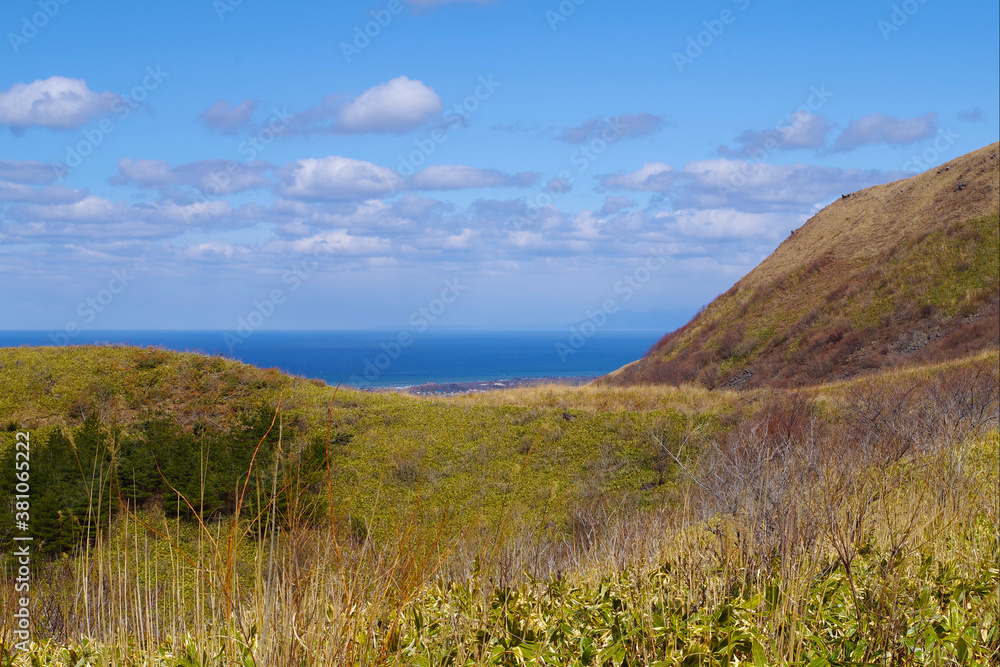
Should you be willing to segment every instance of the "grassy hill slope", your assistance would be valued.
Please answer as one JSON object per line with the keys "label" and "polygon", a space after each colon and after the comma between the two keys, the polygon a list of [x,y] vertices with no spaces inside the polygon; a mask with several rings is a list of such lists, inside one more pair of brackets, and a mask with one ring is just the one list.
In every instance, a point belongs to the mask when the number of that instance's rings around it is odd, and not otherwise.
{"label": "grassy hill slope", "polygon": [[[290,491],[315,494],[325,514],[331,500],[345,531],[420,507],[423,513],[447,512],[462,525],[505,517],[528,523],[547,522],[555,533],[571,536],[589,523],[586,513],[601,513],[606,505],[651,506],[671,491],[663,476],[665,462],[650,434],[675,439],[684,427],[698,425],[710,433],[737,408],[730,395],[665,391],[656,402],[627,390],[608,392],[609,399],[584,403],[560,399],[517,405],[434,401],[401,394],[350,391],[221,358],[149,348],[78,346],[71,348],[0,348],[0,456],[12,446],[14,431],[28,429],[40,450],[57,440],[64,446],[98,432],[108,459],[114,459],[125,495],[134,498],[173,498],[165,483],[182,484],[187,495],[199,496],[202,476],[209,493],[225,497],[208,498],[204,505],[224,514],[256,444],[280,405],[280,414],[257,461],[260,476],[271,475],[277,451],[284,452],[289,468],[279,471]],[[181,459],[186,456],[191,472],[204,457],[207,474],[188,474]],[[330,463],[329,490],[325,471],[328,436]],[[0,517],[0,537],[10,516]],[[161,479],[154,458],[169,479]],[[141,489],[128,489],[136,478]]]}
{"label": "grassy hill slope", "polygon": [[598,383],[616,385],[698,382],[710,387],[794,386],[839,379],[880,368],[951,359],[986,349],[995,349],[1000,332],[1000,238],[998,226],[1000,160],[996,143],[912,178],[859,191],[828,206],[785,240],[768,258],[682,328],[664,337],[641,359],[601,379]]}
{"label": "grassy hill slope", "polygon": [[[1000,387],[997,351],[804,389],[709,390],[695,387],[538,387],[442,400],[348,391],[219,358],[135,347],[0,348],[0,478],[12,480],[16,433],[31,433],[32,618],[35,642],[27,654],[15,651],[16,618],[0,619],[0,664],[516,665],[545,664],[995,664],[1000,648],[997,608],[997,404]],[[16,609],[19,561],[12,554],[13,512],[0,514],[0,607]],[[233,494],[247,479],[251,486],[241,510],[232,511]],[[14,485],[0,486],[0,506],[11,508]],[[172,490],[183,491],[193,505],[188,512]]]}

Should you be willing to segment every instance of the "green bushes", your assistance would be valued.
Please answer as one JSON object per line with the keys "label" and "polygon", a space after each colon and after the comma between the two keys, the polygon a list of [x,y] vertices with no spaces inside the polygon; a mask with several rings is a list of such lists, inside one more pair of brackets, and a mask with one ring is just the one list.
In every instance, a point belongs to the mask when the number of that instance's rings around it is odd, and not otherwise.
{"label": "green bushes", "polygon": [[[37,433],[32,439],[31,486],[31,531],[43,554],[67,553],[82,543],[92,544],[99,529],[107,530],[111,517],[129,506],[133,511],[154,501],[171,516],[211,518],[230,513],[235,508],[236,498],[246,482],[247,508],[255,513],[269,503],[270,485],[261,485],[257,475],[247,479],[251,459],[257,451],[256,468],[271,471],[277,437],[265,438],[274,415],[264,408],[244,415],[236,427],[224,433],[203,428],[187,432],[165,417],[151,417],[125,432],[121,427],[102,424],[96,414],[89,415],[78,428],[54,428],[47,438]],[[4,480],[14,479],[14,453],[12,447],[0,449],[0,474]],[[0,513],[0,546],[6,547],[10,540],[12,513]],[[0,489],[0,503],[5,507],[12,501],[13,487],[5,483]]]}
{"label": "green bushes", "polygon": [[[100,525],[106,525],[111,511],[111,489],[113,478],[111,437],[103,431],[97,418],[89,418],[75,430],[56,429],[46,438],[32,437],[30,454],[30,516],[31,534],[40,543],[38,549],[44,554],[56,554],[73,548],[83,541],[92,542]],[[0,448],[0,479],[14,480],[15,462],[14,447]],[[0,514],[0,543],[6,548],[13,533],[14,512],[5,511]],[[0,504],[5,510],[13,505],[13,482],[0,486]]]}

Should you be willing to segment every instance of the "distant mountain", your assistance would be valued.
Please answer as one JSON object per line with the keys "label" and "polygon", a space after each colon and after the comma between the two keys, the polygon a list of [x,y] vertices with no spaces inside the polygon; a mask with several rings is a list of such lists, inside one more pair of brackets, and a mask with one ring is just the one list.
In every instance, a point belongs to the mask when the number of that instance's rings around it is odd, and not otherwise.
{"label": "distant mountain", "polygon": [[623,385],[696,382],[711,387],[797,386],[849,377],[860,373],[912,363],[942,361],[997,347],[1000,336],[1000,234],[998,186],[1000,159],[995,143],[917,176],[846,195],[818,213],[780,245],[773,254],[681,328],[663,337],[645,357],[600,379],[601,384]]}

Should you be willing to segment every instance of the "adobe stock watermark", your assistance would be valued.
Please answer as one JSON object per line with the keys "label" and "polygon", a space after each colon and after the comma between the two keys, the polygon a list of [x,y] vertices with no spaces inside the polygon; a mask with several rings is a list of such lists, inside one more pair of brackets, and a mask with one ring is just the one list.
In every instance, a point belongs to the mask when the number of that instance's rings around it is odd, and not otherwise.
{"label": "adobe stock watermark", "polygon": [[[57,167],[63,176],[81,165],[85,159],[91,155],[117,127],[116,121],[110,118],[104,118],[93,128],[89,128],[81,131],[82,139],[75,144],[65,146],[66,155],[62,164]],[[160,65],[146,67],[146,74],[139,83],[130,90],[128,94],[121,95],[112,107],[112,111],[117,117],[117,122],[121,122],[128,118],[137,107],[146,100],[151,92],[157,89],[166,78],[171,75],[167,72],[163,72]]]}
{"label": "adobe stock watermark", "polygon": [[[760,147],[753,151],[744,151],[747,158],[736,171],[729,175],[727,181],[718,185],[719,195],[733,193],[746,186],[755,169],[766,162],[782,148],[775,136],[768,136],[762,143]],[[836,94],[828,90],[824,84],[811,86],[806,102],[790,113],[778,119],[773,130],[778,133],[787,130],[798,130]]]}
{"label": "adobe stock watermark", "polygon": [[350,376],[349,382],[353,387],[363,389],[370,388],[415,341],[417,336],[423,333],[441,317],[459,298],[467,290],[467,285],[462,285],[457,278],[445,280],[440,295],[413,312],[408,319],[408,323],[412,330],[403,330],[388,343],[384,342],[380,344],[381,351],[369,358],[365,359],[361,375],[354,374]]}
{"label": "adobe stock watermark", "polygon": [[226,16],[234,11],[243,4],[243,0],[213,0],[212,5],[220,22],[225,20]]}
{"label": "adobe stock watermark", "polygon": [[413,176],[436,152],[439,147],[447,142],[451,131],[464,125],[471,117],[503,84],[495,80],[491,74],[478,77],[477,84],[473,91],[460,102],[454,104],[443,114],[444,126],[433,129],[428,136],[414,140],[414,149],[405,155],[398,155],[399,162],[396,171],[405,178]]}
{"label": "adobe stock watermark", "polygon": [[[543,210],[551,205],[573,185],[573,172],[565,168],[539,192],[529,199],[525,207],[524,214],[514,214],[509,217],[505,225],[519,231],[539,218]],[[593,138],[583,146],[574,151],[570,157],[570,163],[581,173],[587,171],[610,147],[628,131],[628,125],[621,122],[620,118],[613,118],[606,121],[600,135]]]}
{"label": "adobe stock watermark", "polygon": [[232,180],[241,174],[246,166],[252,162],[291,124],[294,114],[288,113],[287,108],[272,108],[272,114],[266,124],[238,144],[236,151],[244,159],[240,162],[228,161],[224,169],[211,172],[204,178],[207,182],[197,189],[192,201],[192,206],[183,208],[183,215],[187,221],[200,212],[215,198],[227,192]]}
{"label": "adobe stock watermark", "polygon": [[585,318],[577,324],[570,327],[566,342],[560,341],[555,344],[555,350],[562,363],[566,363],[569,357],[584,347],[590,339],[606,326],[612,316],[620,310],[622,306],[633,298],[652,277],[654,273],[662,268],[666,262],[666,256],[662,249],[650,250],[651,256],[631,272],[626,274],[614,284],[613,289],[616,296],[604,300],[597,309],[585,311]]}
{"label": "adobe stock watermark", "polygon": [[341,41],[339,47],[347,63],[350,64],[354,58],[359,55],[372,44],[373,40],[377,39],[383,32],[403,10],[402,0],[390,0],[383,8],[370,10],[369,14],[373,18],[362,25],[355,25],[351,42]]}
{"label": "adobe stock watermark", "polygon": [[939,130],[932,145],[920,153],[912,156],[902,166],[902,170],[909,171],[924,172],[939,164],[941,158],[962,136],[949,128]]}
{"label": "adobe stock watermark", "polygon": [[82,301],[76,306],[75,313],[80,319],[72,319],[67,321],[60,331],[48,334],[49,339],[56,345],[69,345],[72,338],[80,334],[85,325],[92,324],[100,314],[107,310],[119,296],[131,285],[135,275],[132,270],[123,267],[111,271],[111,276],[104,287]]}
{"label": "adobe stock watermark", "polygon": [[586,0],[562,0],[557,7],[555,11],[551,10],[546,10],[545,17],[552,31],[556,31],[561,23],[565,22],[576,12],[578,7],[586,2]]}
{"label": "adobe stock watermark", "polygon": [[30,432],[16,432],[15,438],[14,455],[15,462],[13,508],[15,533],[12,538],[15,546],[13,555],[16,566],[16,576],[14,580],[14,592],[18,595],[14,598],[13,623],[13,634],[18,641],[14,643],[15,650],[28,652],[31,642],[31,612],[30,608],[31,572],[31,557],[30,544],[33,540],[30,534],[31,511],[30,488]]}
{"label": "adobe stock watermark", "polygon": [[[702,24],[705,29],[687,37],[686,46],[682,52],[676,50],[672,54],[672,59],[679,73],[682,73],[723,35],[727,27],[736,22],[738,14],[728,8],[721,11],[718,18],[703,21]],[[751,6],[751,0],[730,0],[741,11],[745,11]]]}
{"label": "adobe stock watermark", "polygon": [[297,291],[321,267],[321,262],[331,254],[329,249],[324,246],[316,249],[310,258],[294,264],[282,274],[281,283],[287,287],[288,292],[280,288],[273,289],[262,299],[252,301],[252,306],[247,315],[238,317],[235,330],[223,333],[223,341],[227,346],[230,354],[234,353],[236,346],[246,341],[270,319],[287,300],[288,295]]}
{"label": "adobe stock watermark", "polygon": [[879,19],[876,25],[880,32],[885,42],[889,41],[891,35],[901,29],[909,20],[914,15],[919,11],[922,6],[926,4],[929,0],[905,0],[901,3],[891,5],[891,12],[888,20],[884,19]]}
{"label": "adobe stock watermark", "polygon": [[12,31],[7,33],[7,39],[14,53],[18,54],[23,46],[25,46],[60,13],[62,7],[69,4],[72,0],[40,0],[37,4],[40,10],[28,16],[22,16],[20,30],[16,33]]}

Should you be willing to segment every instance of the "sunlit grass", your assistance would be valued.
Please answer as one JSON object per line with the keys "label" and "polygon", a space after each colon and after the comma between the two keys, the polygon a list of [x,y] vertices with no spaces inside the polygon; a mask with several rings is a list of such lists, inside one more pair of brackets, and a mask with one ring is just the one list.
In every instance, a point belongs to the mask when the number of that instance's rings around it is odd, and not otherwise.
{"label": "sunlit grass", "polygon": [[[904,664],[995,664],[1000,652],[998,509],[997,357],[995,353],[971,360],[832,385],[807,392],[709,392],[695,388],[540,387],[437,400],[335,391],[304,381],[281,379],[273,397],[273,423],[265,437],[279,454],[237,480],[236,497],[252,473],[255,493],[230,514],[193,521],[153,500],[140,507],[119,505],[95,540],[52,560],[36,560],[33,616],[36,643],[30,656],[13,652],[10,619],[0,619],[0,664],[317,665],[443,665]],[[325,456],[316,476],[289,464],[318,436]],[[140,413],[133,392],[110,398]],[[4,608],[13,608],[9,568],[2,594]],[[30,397],[22,402],[33,420],[39,401]],[[324,439],[340,431],[354,435],[349,442]],[[222,372],[209,387],[215,391],[229,382]],[[117,498],[92,498],[94,507]],[[179,403],[172,415],[190,415]]]}

